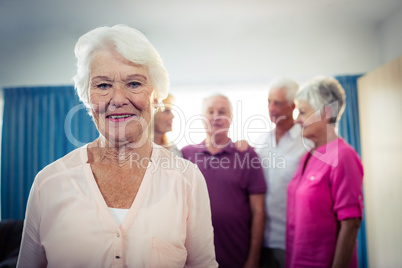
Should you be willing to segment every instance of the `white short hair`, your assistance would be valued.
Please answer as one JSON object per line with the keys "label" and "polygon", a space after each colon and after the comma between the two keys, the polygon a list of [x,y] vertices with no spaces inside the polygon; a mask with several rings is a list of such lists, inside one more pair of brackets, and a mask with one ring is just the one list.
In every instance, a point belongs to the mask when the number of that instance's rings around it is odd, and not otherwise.
{"label": "white short hair", "polygon": [[296,100],[302,100],[306,101],[316,110],[322,109],[326,106],[330,108],[331,112],[330,124],[331,122],[333,124],[338,122],[342,115],[345,108],[346,95],[344,89],[336,79],[331,77],[317,77],[302,86],[296,97]]}
{"label": "white short hair", "polygon": [[124,25],[116,25],[112,27],[99,27],[87,33],[80,37],[75,46],[75,53],[77,60],[77,73],[73,78],[78,96],[83,103],[89,107],[89,84],[90,66],[93,59],[94,52],[105,49],[113,49],[126,59],[147,69],[156,97],[160,101],[167,97],[169,89],[169,77],[159,54],[146,37],[142,33],[137,30]]}
{"label": "white short hair", "polygon": [[224,99],[228,102],[230,110],[231,117],[233,114],[233,108],[232,104],[230,100],[227,96],[217,93],[219,94],[214,94],[203,99],[202,104],[202,113],[204,113],[207,108],[206,106],[206,102],[211,99],[213,98],[217,98],[219,97]]}
{"label": "white short hair", "polygon": [[286,98],[289,104],[293,104],[299,87],[298,83],[294,80],[290,78],[285,77],[281,77],[274,80],[269,84],[269,92],[273,90],[284,90],[286,93]]}

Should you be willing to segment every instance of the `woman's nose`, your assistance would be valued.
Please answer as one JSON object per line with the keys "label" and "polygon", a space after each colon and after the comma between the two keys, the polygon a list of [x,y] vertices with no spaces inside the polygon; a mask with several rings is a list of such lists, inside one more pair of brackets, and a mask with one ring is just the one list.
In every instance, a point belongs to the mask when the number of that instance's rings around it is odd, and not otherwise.
{"label": "woman's nose", "polygon": [[110,104],[116,107],[119,107],[124,105],[128,103],[129,102],[126,93],[127,95],[127,93],[123,86],[118,85],[117,84],[112,92],[112,94]]}

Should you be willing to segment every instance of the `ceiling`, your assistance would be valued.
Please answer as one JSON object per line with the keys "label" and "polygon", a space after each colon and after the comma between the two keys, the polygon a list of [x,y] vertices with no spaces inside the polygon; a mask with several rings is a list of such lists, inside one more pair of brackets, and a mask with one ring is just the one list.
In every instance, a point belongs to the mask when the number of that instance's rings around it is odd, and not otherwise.
{"label": "ceiling", "polygon": [[[205,0],[201,1],[181,0],[150,0],[146,1],[124,0],[72,0],[68,1],[54,0],[0,0],[0,31],[2,40],[13,40],[0,45],[1,50],[9,49],[21,40],[26,35],[34,35],[43,36],[46,31],[64,33],[77,38],[84,33],[98,26],[122,23],[134,27],[143,32],[147,36],[160,52],[163,58],[172,59],[179,53],[183,53],[182,57],[199,56],[198,60],[202,66],[208,55],[199,48],[220,49],[214,55],[224,54],[233,45],[240,42],[248,45],[247,50],[253,50],[252,42],[259,42],[259,35],[263,33],[271,38],[272,42],[281,39],[285,35],[290,35],[308,28],[331,29],[335,27],[354,27],[358,29],[361,25],[374,28],[402,7],[402,0],[247,0]],[[189,62],[177,60],[180,67],[171,67],[176,75],[180,73],[185,73]],[[234,50],[221,59],[222,62],[239,52]],[[253,64],[245,60],[247,66]]]}
{"label": "ceiling", "polygon": [[199,30],[214,31],[240,23],[245,30],[260,24],[270,27],[277,27],[284,24],[303,23],[309,24],[320,23],[375,24],[379,23],[401,7],[401,0],[281,0],[254,0],[249,1],[239,0],[206,0],[202,1],[180,0],[152,0],[146,1],[124,0],[72,0],[68,1],[54,0],[0,0],[0,29],[2,33],[10,33],[23,30],[33,30],[43,27],[67,27],[80,32],[104,24],[126,23],[137,27],[146,32],[158,29],[174,31]]}
{"label": "ceiling", "polygon": [[188,29],[216,31],[220,28],[240,23],[246,30],[257,24],[263,24],[270,27],[274,21],[276,27],[280,24],[291,24],[295,22],[313,23],[322,22],[328,23],[367,24],[377,24],[390,15],[401,6],[401,0],[281,0],[262,0],[248,1],[234,0],[230,1],[222,0],[206,0],[202,1],[180,0],[154,0],[144,1],[122,0],[72,0],[68,1],[54,0],[0,0],[0,31],[7,33],[28,29],[34,30],[40,27],[48,27],[52,25],[56,27],[67,27],[75,29],[80,32],[104,24],[114,24],[120,22],[134,24],[145,32],[156,27],[164,29],[171,29],[183,30]]}

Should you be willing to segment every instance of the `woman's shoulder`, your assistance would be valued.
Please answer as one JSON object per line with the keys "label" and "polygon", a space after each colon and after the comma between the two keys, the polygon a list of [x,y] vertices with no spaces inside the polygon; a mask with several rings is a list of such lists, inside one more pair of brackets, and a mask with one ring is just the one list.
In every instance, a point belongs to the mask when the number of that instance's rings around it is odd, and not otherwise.
{"label": "woman's shoulder", "polygon": [[348,159],[349,158],[355,158],[360,160],[360,158],[358,154],[354,148],[351,145],[341,138],[340,138],[338,142],[338,149],[339,157],[342,158]]}
{"label": "woman's shoulder", "polygon": [[153,156],[153,169],[158,169],[167,173],[168,177],[183,178],[187,180],[191,180],[197,172],[198,168],[194,163],[179,156],[160,146],[156,146],[153,150],[158,150]]}
{"label": "woman's shoulder", "polygon": [[39,171],[37,175],[36,180],[43,180],[47,178],[56,176],[60,176],[61,173],[70,171],[71,170],[82,165],[87,152],[86,153],[87,148],[86,147],[81,147],[74,150],[62,157],[58,159],[44,167],[41,171]]}
{"label": "woman's shoulder", "polygon": [[337,155],[337,165],[333,166],[335,170],[348,170],[350,173],[353,169],[354,170],[359,173],[363,174],[363,168],[360,157],[354,148],[349,144],[341,138],[338,141],[336,151]]}
{"label": "woman's shoulder", "polygon": [[182,153],[181,152],[175,144],[173,144],[169,147],[169,151],[175,155],[181,157],[182,157]]}

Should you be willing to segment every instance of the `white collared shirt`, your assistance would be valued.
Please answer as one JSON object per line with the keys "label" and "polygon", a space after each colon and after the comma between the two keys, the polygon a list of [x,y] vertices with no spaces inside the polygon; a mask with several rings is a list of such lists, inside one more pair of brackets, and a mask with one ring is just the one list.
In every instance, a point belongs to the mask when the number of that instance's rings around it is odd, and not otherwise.
{"label": "white collared shirt", "polygon": [[262,134],[258,139],[257,145],[255,150],[259,156],[263,167],[264,175],[267,185],[267,191],[265,199],[266,213],[266,223],[264,235],[264,246],[271,248],[285,249],[286,210],[287,194],[287,187],[293,176],[299,164],[301,158],[308,150],[311,146],[310,141],[302,138],[301,126],[296,124],[280,139],[279,144],[276,144],[275,130]]}

